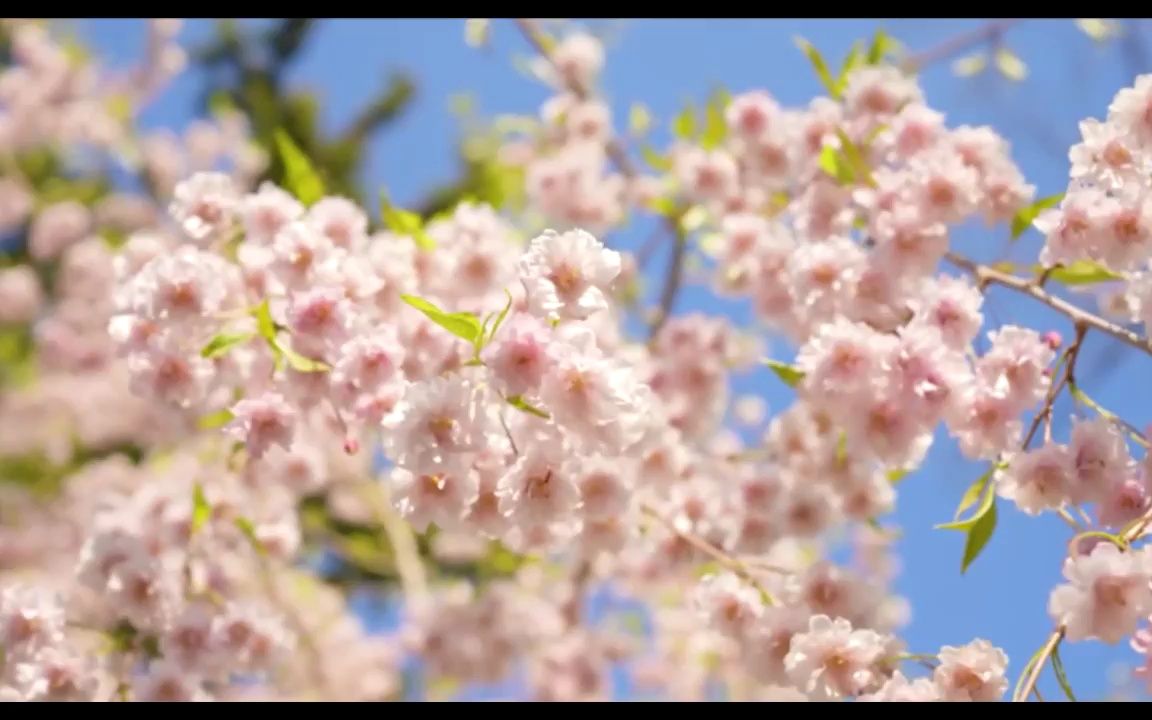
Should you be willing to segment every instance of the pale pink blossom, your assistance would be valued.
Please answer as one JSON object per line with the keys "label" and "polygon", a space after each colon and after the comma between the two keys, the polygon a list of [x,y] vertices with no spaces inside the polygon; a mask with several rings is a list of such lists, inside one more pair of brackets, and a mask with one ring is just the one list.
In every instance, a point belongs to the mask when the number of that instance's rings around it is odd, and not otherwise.
{"label": "pale pink blossom", "polygon": [[933,673],[933,678],[943,700],[949,702],[963,701],[984,702],[995,702],[1001,699],[1008,687],[1007,671],[1008,657],[1004,652],[984,639],[977,639],[961,647],[945,646],[939,652],[940,663]]}
{"label": "pale pink blossom", "polygon": [[997,491],[1000,496],[1013,501],[1025,514],[1036,515],[1045,510],[1058,510],[1069,500],[1074,481],[1072,459],[1067,447],[1057,443],[1048,443],[1038,448],[1021,453],[1010,460],[1009,467],[997,475]]}
{"label": "pale pink blossom", "polygon": [[297,412],[280,393],[270,392],[258,397],[241,400],[232,409],[233,419],[226,428],[226,432],[231,436],[245,443],[250,457],[259,458],[273,445],[277,445],[286,450],[291,448],[296,431]]}
{"label": "pale pink blossom", "polygon": [[1147,547],[1123,552],[1110,541],[1094,546],[1090,553],[1067,558],[1064,562],[1063,575],[1068,582],[1054,589],[1049,597],[1048,610],[1053,620],[1065,626],[1067,639],[1073,642],[1095,638],[1107,644],[1115,644],[1134,632],[1139,621],[1152,612],[1152,552]]}
{"label": "pale pink blossom", "polygon": [[796,634],[792,639],[790,649],[785,659],[785,665],[790,681],[814,699],[827,699],[856,696],[875,689],[884,679],[880,668],[887,650],[884,638],[874,631],[863,629],[854,629],[848,621],[842,618],[831,619],[824,614],[811,617],[806,631]]}
{"label": "pale pink blossom", "polygon": [[229,176],[216,172],[200,172],[179,183],[174,190],[174,199],[170,205],[169,212],[187,236],[196,243],[203,243],[217,239],[231,227],[239,207],[240,199],[237,189]]}

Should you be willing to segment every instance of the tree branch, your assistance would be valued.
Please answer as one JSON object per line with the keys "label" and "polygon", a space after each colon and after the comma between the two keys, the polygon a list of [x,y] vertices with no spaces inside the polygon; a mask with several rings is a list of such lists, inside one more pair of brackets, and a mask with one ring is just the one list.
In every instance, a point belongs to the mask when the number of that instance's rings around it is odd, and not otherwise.
{"label": "tree branch", "polygon": [[1147,354],[1152,355],[1152,342],[1129,330],[1076,306],[1069,302],[1049,293],[1030,279],[1014,276],[977,263],[950,251],[946,256],[949,261],[973,275],[978,281],[984,284],[992,283],[1026,294],[1071,319],[1074,323],[1093,328]]}
{"label": "tree branch", "polygon": [[906,70],[918,70],[942,60],[945,60],[971,47],[987,42],[996,42],[1012,27],[1025,19],[1002,19],[988,22],[973,30],[953,36],[935,46],[909,56],[902,64]]}

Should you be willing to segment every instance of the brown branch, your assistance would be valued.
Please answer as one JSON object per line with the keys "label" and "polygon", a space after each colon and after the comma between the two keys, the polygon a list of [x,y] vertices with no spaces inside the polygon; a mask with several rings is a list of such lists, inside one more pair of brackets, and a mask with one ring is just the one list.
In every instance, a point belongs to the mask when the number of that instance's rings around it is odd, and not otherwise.
{"label": "brown branch", "polygon": [[1025,19],[1003,19],[987,22],[976,29],[953,36],[935,46],[909,56],[903,63],[903,67],[908,70],[918,70],[942,60],[945,60],[963,51],[986,42],[993,43],[998,42],[1011,27],[1023,21]]}
{"label": "brown branch", "polygon": [[971,274],[982,284],[996,284],[1026,294],[1071,319],[1074,323],[1092,328],[1111,336],[1147,354],[1152,355],[1152,343],[1148,339],[1053,295],[1037,285],[1033,280],[1008,274],[979,264],[953,252],[949,252],[946,256],[950,262]]}
{"label": "brown branch", "polygon": [[1062,624],[1052,632],[1045,644],[1037,654],[1028,668],[1028,673],[1022,685],[1018,686],[1013,695],[1012,702],[1026,702],[1029,695],[1035,691],[1035,687],[1044,666],[1063,638],[1066,630]]}
{"label": "brown branch", "polygon": [[1037,413],[1021,446],[1021,450],[1027,450],[1036,433],[1043,422],[1051,417],[1055,401],[1061,391],[1065,386],[1074,385],[1074,370],[1087,330],[1087,326],[1077,322],[1074,341],[1065,354],[1066,363],[1061,378],[1050,386],[1041,410]]}

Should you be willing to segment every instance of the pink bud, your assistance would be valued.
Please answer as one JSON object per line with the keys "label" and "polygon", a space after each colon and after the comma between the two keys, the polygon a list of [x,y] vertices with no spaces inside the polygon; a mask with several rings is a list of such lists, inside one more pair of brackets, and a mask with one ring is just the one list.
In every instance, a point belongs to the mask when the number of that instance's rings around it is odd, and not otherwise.
{"label": "pink bud", "polygon": [[344,452],[349,455],[354,455],[359,452],[360,446],[359,441],[355,438],[349,437],[345,439],[343,446]]}
{"label": "pink bud", "polygon": [[1047,344],[1054,350],[1058,348],[1062,345],[1062,336],[1056,331],[1052,330],[1047,332],[1043,336],[1043,341]]}

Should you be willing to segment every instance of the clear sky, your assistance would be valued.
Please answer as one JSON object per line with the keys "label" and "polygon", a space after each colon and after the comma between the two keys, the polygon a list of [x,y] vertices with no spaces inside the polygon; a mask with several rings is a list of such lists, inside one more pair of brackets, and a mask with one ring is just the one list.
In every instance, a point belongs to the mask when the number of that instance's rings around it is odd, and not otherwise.
{"label": "clear sky", "polygon": [[[416,201],[429,188],[454,176],[456,121],[448,110],[451,96],[471,92],[483,113],[535,114],[548,91],[516,69],[511,58],[529,52],[510,21],[496,21],[491,51],[483,52],[466,47],[461,20],[324,20],[289,76],[292,82],[318,91],[325,122],[339,128],[366,97],[380,90],[390,69],[407,69],[417,82],[417,99],[406,114],[375,142],[367,167],[369,187],[385,184],[400,202]],[[959,574],[962,536],[932,529],[933,524],[949,520],[962,493],[983,469],[960,458],[953,443],[940,433],[924,467],[902,483],[894,521],[903,526],[903,567],[897,586],[914,608],[905,637],[914,652],[933,652],[940,646],[986,637],[1009,653],[1012,681],[1052,628],[1045,609],[1049,592],[1058,579],[1069,532],[1057,518],[1030,519],[1002,502],[999,526],[988,548],[964,577]],[[657,117],[670,119],[687,98],[703,99],[720,82],[733,93],[764,87],[789,107],[804,104],[821,88],[792,38],[806,36],[837,66],[853,40],[868,38],[882,26],[913,50],[927,49],[979,25],[980,21],[782,20],[670,20],[612,21],[603,86],[618,118],[625,118],[632,101],[644,101]],[[931,106],[946,114],[948,124],[992,125],[1012,143],[1014,156],[1041,197],[1064,191],[1068,170],[1067,147],[1078,140],[1077,122],[1086,117],[1103,117],[1113,93],[1152,68],[1142,44],[1124,41],[1096,44],[1068,21],[1027,20],[1009,31],[1006,43],[1027,63],[1029,72],[1021,83],[1007,82],[992,71],[973,79],[954,78],[946,61],[925,70],[921,82]],[[1131,357],[1112,341],[1092,336],[1081,362],[1080,382],[1096,400],[1142,428],[1152,419],[1146,357]],[[1064,648],[1065,665],[1080,699],[1102,698],[1115,665],[1137,659],[1127,647],[1085,643]],[[114,62],[128,62],[140,55],[143,37],[139,20],[93,20],[80,23],[84,36]],[[1071,335],[1069,325],[1030,302],[992,290],[985,309],[991,323],[1018,322]],[[202,80],[190,73],[169,89],[143,119],[148,126],[185,124]],[[975,227],[953,234],[954,248],[983,260],[1005,251],[1008,229]],[[691,287],[682,294],[677,309],[728,314],[743,320],[750,316],[742,305],[714,300],[704,287]],[[761,394],[774,409],[790,403],[789,391],[764,372],[736,379],[738,391]],[[1012,249],[1012,257],[1035,257],[1039,242],[1033,230]],[[192,20],[181,35],[184,40],[204,39],[211,26]],[[1069,405],[1064,402],[1054,437],[1066,440]],[[1040,686],[1047,699],[1060,696],[1049,670]],[[620,246],[635,247],[643,230],[625,231]],[[771,353],[790,362],[793,349],[774,343]],[[658,143],[667,139],[667,124],[656,135]],[[662,268],[666,258],[656,256],[652,268]]]}

